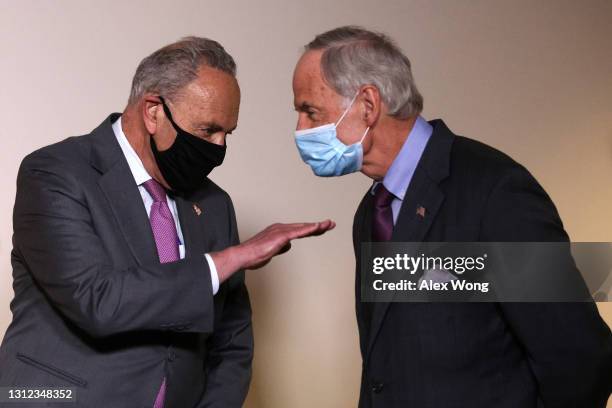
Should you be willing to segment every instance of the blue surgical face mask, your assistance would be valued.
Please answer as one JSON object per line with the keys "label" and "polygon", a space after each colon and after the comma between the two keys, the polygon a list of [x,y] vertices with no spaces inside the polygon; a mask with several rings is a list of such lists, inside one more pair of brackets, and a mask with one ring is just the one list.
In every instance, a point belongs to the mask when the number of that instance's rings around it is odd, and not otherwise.
{"label": "blue surgical face mask", "polygon": [[346,145],[337,138],[337,127],[349,111],[353,104],[358,94],[358,92],[353,98],[347,108],[336,123],[332,123],[313,128],[295,131],[295,141],[302,160],[309,165],[314,173],[318,176],[324,177],[339,176],[355,172],[361,169],[363,158],[363,154],[362,143],[369,130],[369,126],[365,131],[360,141],[351,145]]}

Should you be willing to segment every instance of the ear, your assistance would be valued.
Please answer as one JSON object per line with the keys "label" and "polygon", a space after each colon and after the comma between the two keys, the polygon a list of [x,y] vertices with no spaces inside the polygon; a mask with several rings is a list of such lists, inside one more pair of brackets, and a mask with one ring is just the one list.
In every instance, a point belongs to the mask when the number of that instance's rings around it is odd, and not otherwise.
{"label": "ear", "polygon": [[152,135],[157,133],[160,124],[163,116],[163,108],[161,102],[158,95],[149,94],[145,94],[141,101],[142,105],[142,109],[143,121],[148,133]]}
{"label": "ear", "polygon": [[367,124],[367,126],[372,127],[378,120],[381,114],[382,109],[380,93],[377,87],[370,85],[366,85],[361,88],[360,93],[362,103],[363,107],[363,117]]}

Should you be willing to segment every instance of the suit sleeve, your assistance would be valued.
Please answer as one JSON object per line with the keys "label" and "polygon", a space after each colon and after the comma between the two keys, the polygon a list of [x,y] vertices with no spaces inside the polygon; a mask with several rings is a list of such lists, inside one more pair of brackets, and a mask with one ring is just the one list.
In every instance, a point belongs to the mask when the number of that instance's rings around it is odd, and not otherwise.
{"label": "suit sleeve", "polygon": [[[207,382],[205,391],[198,407],[203,408],[238,408],[242,407],[248,391],[251,375],[251,364],[253,356],[253,339],[250,302],[245,282],[245,271],[239,271],[221,285],[219,293],[226,290],[226,295],[223,305],[221,315],[216,317],[214,333],[207,340],[208,353],[205,365],[205,369],[207,373]],[[231,245],[239,245],[239,241],[235,213],[231,202],[228,198]]]}
{"label": "suit sleeve", "polygon": [[[594,302],[552,303],[500,303],[501,310],[517,339],[522,345],[539,386],[539,394],[545,408],[594,407],[604,407],[612,388],[612,338],[610,330],[599,314]],[[516,167],[507,174],[496,187],[489,198],[482,226],[482,240],[497,242],[565,242],[568,238],[554,204],[536,180],[523,167]]]}
{"label": "suit sleeve", "polygon": [[46,295],[52,305],[60,311],[66,318],[93,337],[102,337],[133,330],[166,330],[208,332],[212,330],[214,317],[211,281],[204,258],[187,259],[167,264],[154,263],[121,269],[115,267],[95,229],[85,195],[78,181],[79,175],[58,158],[38,151],[26,157],[20,167],[17,180],[17,191],[13,217],[13,240],[15,255],[22,258],[36,283]]}

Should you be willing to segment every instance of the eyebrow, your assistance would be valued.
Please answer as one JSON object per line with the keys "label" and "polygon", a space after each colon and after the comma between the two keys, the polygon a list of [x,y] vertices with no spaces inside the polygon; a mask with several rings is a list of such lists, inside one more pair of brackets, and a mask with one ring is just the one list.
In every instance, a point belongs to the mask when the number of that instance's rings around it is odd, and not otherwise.
{"label": "eyebrow", "polygon": [[301,102],[303,103],[298,106],[294,106],[297,111],[308,111],[311,109],[318,109],[308,102]]}
{"label": "eyebrow", "polygon": [[224,131],[226,133],[231,133],[238,127],[236,126],[235,126],[229,129],[226,129],[222,126],[214,122],[202,122],[197,126],[199,130],[200,129],[202,128],[209,129],[210,134],[211,133],[215,133],[220,131]]}

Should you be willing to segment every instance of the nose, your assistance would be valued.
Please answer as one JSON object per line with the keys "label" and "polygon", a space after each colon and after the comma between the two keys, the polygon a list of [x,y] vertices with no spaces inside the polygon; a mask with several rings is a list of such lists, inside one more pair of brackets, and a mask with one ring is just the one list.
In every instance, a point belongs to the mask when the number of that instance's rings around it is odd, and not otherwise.
{"label": "nose", "polygon": [[225,145],[226,141],[226,134],[222,132],[219,132],[212,135],[211,134],[210,142],[221,146]]}
{"label": "nose", "polygon": [[300,130],[307,129],[311,127],[307,117],[305,115],[299,114],[298,117],[297,125],[296,126],[296,130]]}

